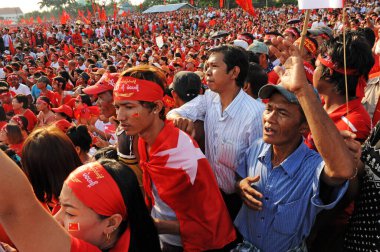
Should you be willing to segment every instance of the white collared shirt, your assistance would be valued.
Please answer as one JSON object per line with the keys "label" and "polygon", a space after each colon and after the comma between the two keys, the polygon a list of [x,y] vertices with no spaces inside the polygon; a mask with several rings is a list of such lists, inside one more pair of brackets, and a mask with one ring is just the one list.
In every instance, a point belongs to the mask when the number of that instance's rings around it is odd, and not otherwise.
{"label": "white collared shirt", "polygon": [[262,114],[264,110],[264,105],[250,97],[242,89],[228,107],[222,112],[220,97],[217,93],[207,90],[204,95],[200,95],[182,106],[169,112],[168,116],[174,112],[192,120],[200,120],[204,121],[206,140],[205,154],[214,172],[220,189],[229,194],[234,192],[235,173],[238,163],[251,143],[257,139],[262,137]]}

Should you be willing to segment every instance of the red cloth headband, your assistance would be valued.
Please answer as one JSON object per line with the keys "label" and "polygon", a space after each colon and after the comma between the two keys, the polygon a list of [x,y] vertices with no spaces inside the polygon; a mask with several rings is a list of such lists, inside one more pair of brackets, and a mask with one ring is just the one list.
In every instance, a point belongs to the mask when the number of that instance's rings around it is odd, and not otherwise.
{"label": "red cloth headband", "polygon": [[[304,43],[304,45],[305,49],[309,52],[315,57],[317,53],[317,47],[313,41],[306,37]],[[301,38],[299,38],[295,41],[299,43],[301,42]]]}
{"label": "red cloth headband", "polygon": [[[332,60],[330,56],[328,56],[324,58],[318,55],[318,59],[321,64],[330,69],[333,71],[337,72],[344,75],[345,73],[344,68],[338,68],[337,66]],[[356,89],[356,96],[359,98],[363,98],[365,95],[365,90],[364,92],[367,83],[364,77],[365,76],[360,76],[358,82]],[[354,69],[346,68],[346,74],[350,76],[359,76],[358,70]]]}
{"label": "red cloth headband", "polygon": [[157,83],[150,81],[135,78],[127,76],[129,77],[120,77],[115,86],[114,91],[114,100],[117,101],[133,100],[138,101],[143,101],[152,102],[163,99],[163,95],[164,93],[161,87]]}
{"label": "red cloth headband", "polygon": [[119,188],[115,181],[102,165],[97,162],[93,162],[82,166],[73,171],[65,181],[77,197],[81,201],[87,206],[92,209],[98,214],[106,216],[110,216],[117,213],[122,215],[125,220],[127,216],[127,212],[125,204]]}
{"label": "red cloth headband", "polygon": [[47,102],[40,98],[37,98],[36,104],[37,103],[43,103],[49,106],[50,108],[50,106]]}
{"label": "red cloth headband", "polygon": [[298,39],[300,36],[294,29],[290,28],[289,28],[284,31],[287,32],[288,32],[294,35],[294,37]]}
{"label": "red cloth headband", "polygon": [[[93,162],[82,166],[73,171],[66,180],[65,182],[75,195],[81,201],[88,207],[94,210],[98,214],[105,216],[110,216],[114,214],[121,214],[124,220],[127,218],[127,210],[122,195],[118,186],[112,177],[99,162]],[[118,241],[114,248],[109,251],[116,252],[128,251],[130,240],[130,228],[128,227]]]}

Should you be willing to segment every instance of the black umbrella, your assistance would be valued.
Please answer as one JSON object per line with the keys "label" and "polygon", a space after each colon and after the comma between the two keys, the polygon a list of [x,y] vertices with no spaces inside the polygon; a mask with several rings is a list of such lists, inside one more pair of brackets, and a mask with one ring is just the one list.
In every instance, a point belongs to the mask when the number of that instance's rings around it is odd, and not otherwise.
{"label": "black umbrella", "polygon": [[296,24],[301,22],[301,20],[299,19],[292,19],[288,21],[287,24]]}
{"label": "black umbrella", "polygon": [[221,31],[217,31],[213,33],[212,32],[211,38],[214,39],[225,37],[229,35],[230,33],[230,32],[223,30],[219,30]]}

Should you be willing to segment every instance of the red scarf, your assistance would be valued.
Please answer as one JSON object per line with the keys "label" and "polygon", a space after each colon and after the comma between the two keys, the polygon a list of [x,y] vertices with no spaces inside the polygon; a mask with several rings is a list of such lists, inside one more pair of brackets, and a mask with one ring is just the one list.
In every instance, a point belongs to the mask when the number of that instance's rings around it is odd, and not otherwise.
{"label": "red scarf", "polygon": [[152,182],[157,189],[159,196],[175,213],[180,225],[180,231],[184,249],[186,251],[202,251],[221,248],[235,240],[236,236],[230,217],[220,192],[215,178],[211,168],[207,160],[195,142],[185,133],[176,128],[171,122],[167,122],[151,147],[149,154],[147,156],[146,144],[142,138],[139,138],[139,142],[140,164],[143,170],[143,183],[146,194],[146,200],[149,207],[153,207],[155,203],[152,194]]}

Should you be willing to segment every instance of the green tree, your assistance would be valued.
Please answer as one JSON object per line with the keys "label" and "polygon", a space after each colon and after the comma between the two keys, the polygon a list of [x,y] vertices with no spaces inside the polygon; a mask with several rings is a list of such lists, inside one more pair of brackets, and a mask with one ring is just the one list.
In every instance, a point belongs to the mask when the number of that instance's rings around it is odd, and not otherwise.
{"label": "green tree", "polygon": [[67,6],[76,2],[76,0],[40,0],[42,1],[37,4],[39,4],[41,9],[45,7],[50,8],[59,9]]}

